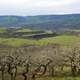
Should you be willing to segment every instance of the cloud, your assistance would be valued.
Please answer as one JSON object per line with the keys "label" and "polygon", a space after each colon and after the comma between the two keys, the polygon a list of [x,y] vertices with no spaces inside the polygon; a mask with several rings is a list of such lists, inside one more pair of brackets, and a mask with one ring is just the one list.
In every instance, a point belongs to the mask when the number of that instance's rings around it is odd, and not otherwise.
{"label": "cloud", "polygon": [[54,14],[69,13],[80,13],[80,8],[79,10],[80,5],[78,4],[80,4],[80,0],[0,0],[0,14],[3,15],[33,15],[48,14]]}

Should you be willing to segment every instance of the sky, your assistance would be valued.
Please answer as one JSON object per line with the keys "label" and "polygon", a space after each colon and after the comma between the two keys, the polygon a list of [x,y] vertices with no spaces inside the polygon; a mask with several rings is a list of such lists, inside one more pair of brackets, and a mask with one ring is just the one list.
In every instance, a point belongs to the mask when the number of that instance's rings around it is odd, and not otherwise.
{"label": "sky", "polygon": [[0,15],[20,15],[24,16],[37,15],[41,15],[56,14],[75,14],[75,13],[79,14],[80,12],[80,0],[0,0]]}

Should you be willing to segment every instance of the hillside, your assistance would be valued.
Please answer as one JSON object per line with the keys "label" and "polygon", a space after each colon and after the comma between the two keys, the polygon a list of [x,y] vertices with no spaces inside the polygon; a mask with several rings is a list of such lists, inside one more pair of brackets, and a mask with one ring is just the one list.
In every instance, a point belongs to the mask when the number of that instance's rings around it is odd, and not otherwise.
{"label": "hillside", "polygon": [[23,27],[37,29],[51,29],[52,30],[57,29],[61,29],[70,28],[68,29],[72,28],[70,29],[76,29],[80,28],[80,14],[72,14],[68,15],[46,15],[32,16],[0,16],[0,26],[3,27],[17,27],[15,28],[19,27]]}
{"label": "hillside", "polygon": [[72,30],[67,30],[65,35],[64,33],[62,34],[58,34],[52,31],[42,30],[36,30],[24,28],[13,29],[12,27],[12,29],[8,28],[9,29],[3,28],[1,28],[0,31],[0,46],[4,46],[2,45],[7,46],[19,47],[22,46],[34,45],[41,46],[47,46],[51,45],[56,44],[63,46],[69,47],[70,46],[80,46],[80,30],[78,29],[73,30],[71,31]]}
{"label": "hillside", "polygon": [[[80,80],[80,15],[76,15],[55,15],[37,16],[29,16],[25,17],[21,16],[1,16],[0,19],[0,59],[0,80],[76,80]],[[26,76],[26,79],[25,78]]]}

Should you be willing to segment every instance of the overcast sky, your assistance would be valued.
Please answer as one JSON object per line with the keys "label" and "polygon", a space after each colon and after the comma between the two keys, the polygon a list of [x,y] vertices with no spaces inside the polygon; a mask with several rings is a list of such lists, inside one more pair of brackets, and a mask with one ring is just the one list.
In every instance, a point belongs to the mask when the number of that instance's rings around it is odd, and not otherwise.
{"label": "overcast sky", "polygon": [[0,15],[21,15],[25,16],[30,15],[40,15],[55,14],[69,14],[76,13],[80,13],[80,0],[0,0]]}

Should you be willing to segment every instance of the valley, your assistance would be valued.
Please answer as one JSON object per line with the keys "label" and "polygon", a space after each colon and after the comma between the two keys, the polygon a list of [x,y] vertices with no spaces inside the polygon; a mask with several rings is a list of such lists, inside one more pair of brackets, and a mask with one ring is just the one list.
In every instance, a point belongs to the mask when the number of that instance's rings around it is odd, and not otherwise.
{"label": "valley", "polygon": [[80,80],[80,23],[80,15],[74,14],[76,15],[66,15],[62,16],[58,15],[59,16],[54,15],[38,16],[30,16],[26,17],[16,16],[4,16],[0,17],[0,57],[0,80]]}

